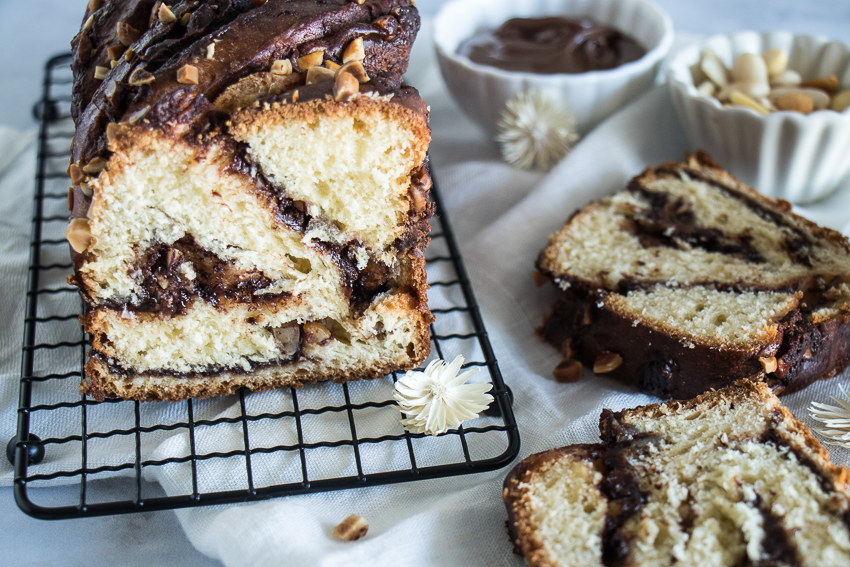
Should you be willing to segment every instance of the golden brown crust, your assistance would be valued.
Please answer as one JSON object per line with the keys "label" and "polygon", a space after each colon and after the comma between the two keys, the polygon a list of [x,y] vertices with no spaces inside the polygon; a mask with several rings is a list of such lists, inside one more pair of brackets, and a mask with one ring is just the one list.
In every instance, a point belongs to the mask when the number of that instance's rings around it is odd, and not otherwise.
{"label": "golden brown crust", "polygon": [[427,122],[427,115],[415,111],[399,103],[394,102],[395,95],[372,95],[362,94],[344,102],[335,100],[329,95],[320,98],[298,103],[280,101],[268,102],[259,102],[234,114],[231,120],[231,132],[237,139],[242,140],[272,125],[291,122],[308,124],[327,116],[353,116],[370,115],[378,119],[391,121],[402,125],[412,131],[417,142],[414,148],[413,162],[421,165],[425,160],[431,136],[431,132]]}
{"label": "golden brown crust", "polygon": [[247,373],[225,371],[212,376],[161,378],[144,383],[144,376],[134,379],[112,374],[105,363],[99,358],[91,358],[85,366],[87,380],[81,384],[80,391],[99,401],[109,397],[143,401],[181,401],[191,398],[206,398],[233,394],[242,387],[256,392],[290,387],[299,388],[306,384],[321,381],[332,381],[336,383],[380,378],[392,371],[413,369],[419,364],[411,364],[409,368],[399,368],[391,364],[367,367],[342,375],[329,372],[304,372],[293,376],[287,372],[293,369],[298,373],[297,364],[283,367],[286,373],[274,367],[260,369]]}
{"label": "golden brown crust", "polygon": [[537,484],[551,467],[566,460],[572,460],[575,464],[586,466],[590,469],[598,470],[601,466],[600,461],[603,445],[572,445],[529,455],[514,467],[504,481],[502,496],[509,516],[506,524],[515,552],[522,555],[529,567],[558,567],[559,563],[547,551],[538,526],[534,520],[530,503],[531,495]]}

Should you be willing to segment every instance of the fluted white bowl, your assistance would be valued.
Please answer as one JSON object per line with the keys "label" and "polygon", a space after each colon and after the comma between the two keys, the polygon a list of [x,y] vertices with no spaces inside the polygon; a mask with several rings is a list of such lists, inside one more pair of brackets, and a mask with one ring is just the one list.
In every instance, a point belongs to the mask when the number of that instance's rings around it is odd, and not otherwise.
{"label": "fluted white bowl", "polygon": [[[566,103],[575,116],[579,131],[584,134],[613,112],[636,98],[653,85],[662,61],[673,43],[673,30],[670,18],[655,4],[647,0],[455,0],[443,6],[435,21],[435,45],[442,74],[449,90],[466,115],[491,135],[496,134],[496,125],[507,101],[520,91],[538,90]],[[458,53],[459,45],[479,32],[496,29],[509,18],[542,16],[587,17],[597,23],[615,28],[634,38],[647,52],[642,58],[610,70],[571,74],[553,74],[549,75],[504,70],[475,63]]]}
{"label": "fluted white bowl", "polygon": [[727,35],[714,36],[701,43],[690,46],[673,57],[667,70],[670,92],[692,150],[703,149],[732,174],[765,194],[799,204],[808,204],[827,197],[837,189],[850,183],[850,110],[839,112],[823,110],[806,115],[797,112],[785,111],[762,115],[751,109],[742,107],[723,107],[717,99],[699,95],[693,82],[689,67],[698,61],[704,49],[712,49],[729,68],[740,53],[760,54],[771,49],[785,49],[789,54],[788,68],[800,72],[804,80],[835,74],[839,79],[842,90],[850,87],[850,46],[823,37],[795,35],[788,32],[740,32]]}

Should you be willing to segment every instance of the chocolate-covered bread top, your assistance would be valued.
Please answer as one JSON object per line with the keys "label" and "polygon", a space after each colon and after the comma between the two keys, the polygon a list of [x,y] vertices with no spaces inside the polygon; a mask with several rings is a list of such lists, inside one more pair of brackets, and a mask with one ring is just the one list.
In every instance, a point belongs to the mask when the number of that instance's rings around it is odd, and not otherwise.
{"label": "chocolate-covered bread top", "polygon": [[575,73],[611,69],[640,58],[647,52],[632,38],[613,28],[597,24],[587,18],[575,19],[554,16],[537,18],[511,18],[495,30],[480,32],[459,46],[459,53],[478,63],[510,71],[522,71],[542,74]]}
{"label": "chocolate-covered bread top", "polygon": [[[362,38],[365,55],[363,64],[368,75],[382,78],[383,90],[397,88],[406,69],[409,53],[419,27],[418,13],[410,0],[263,0],[177,0],[163,8],[162,2],[151,0],[90,0],[80,33],[72,40],[74,79],[72,113],[78,131],[72,149],[72,161],[84,163],[107,152],[106,130],[109,123],[119,123],[143,114],[150,123],[209,121],[222,112],[213,102],[226,89],[249,75],[269,71],[275,61],[289,61],[295,73],[307,71],[299,66],[298,58],[322,49],[325,61],[342,64],[343,50],[353,39]],[[197,70],[197,84],[178,75],[187,65]]]}

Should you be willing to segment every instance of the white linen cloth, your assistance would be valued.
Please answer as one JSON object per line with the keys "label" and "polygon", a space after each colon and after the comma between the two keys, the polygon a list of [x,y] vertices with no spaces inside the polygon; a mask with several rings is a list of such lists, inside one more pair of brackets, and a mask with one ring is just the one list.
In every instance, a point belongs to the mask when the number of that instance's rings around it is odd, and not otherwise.
{"label": "white linen cloth", "polygon": [[[556,446],[598,439],[597,421],[602,408],[619,409],[656,401],[617,382],[587,373],[579,384],[557,384],[550,375],[561,356],[533,334],[555,297],[552,289],[536,289],[531,277],[534,260],[548,238],[578,206],[616,191],[646,166],[681,158],[687,146],[665,87],[652,91],[593,131],[548,175],[517,171],[499,162],[494,148],[486,143],[450,101],[437,74],[425,32],[415,52],[408,79],[432,106],[432,162],[505,380],[515,394],[514,410],[522,439],[521,457]],[[508,468],[493,473],[278,499],[261,503],[177,511],[177,515],[191,542],[202,552],[230,566],[315,565],[520,565],[505,535],[501,485]],[[3,290],[0,306],[4,336],[0,349],[0,440],[14,435],[29,223],[29,197],[34,161],[31,139],[0,129],[0,284]],[[203,491],[244,488],[244,460],[231,459],[202,464],[198,472]],[[800,212],[847,234],[850,229],[849,189],[827,202]],[[827,401],[849,377],[820,382],[783,400],[798,418],[813,426],[805,410],[811,400]],[[129,437],[91,446],[89,466],[126,462],[134,441]],[[342,543],[330,537],[331,528],[352,512],[363,516],[371,523],[368,537],[355,543]],[[163,432],[146,438],[144,448],[155,458],[184,454],[187,442],[186,435]],[[168,494],[186,493],[185,464],[146,468],[147,479],[160,482]],[[208,443],[206,450],[241,449],[241,426],[218,426],[198,443]],[[142,420],[150,423],[184,420],[182,405],[144,404]],[[232,397],[197,403],[197,416],[238,415],[238,403]],[[52,437],[79,433],[79,414],[56,414],[47,426]],[[286,405],[286,393],[268,392],[248,396],[254,412]],[[78,467],[78,451],[52,446],[50,468]],[[254,445],[267,440],[285,444],[293,432],[270,429],[251,431]],[[301,466],[282,456],[254,467],[279,474]],[[304,389],[304,398],[321,404],[325,391],[319,386]],[[111,422],[108,405],[102,406],[104,427],[132,427],[132,423]],[[0,460],[0,484],[12,484],[11,466]],[[850,450],[832,449],[833,461],[847,463]],[[435,302],[451,300],[435,288],[430,295]],[[314,422],[312,426],[325,429],[339,426],[337,422]],[[428,447],[437,452],[449,446],[438,439]],[[374,416],[376,427],[385,427],[386,413]],[[352,474],[352,470],[327,470],[327,475]],[[406,458],[406,450],[390,458]],[[77,360],[55,362],[73,366]]]}

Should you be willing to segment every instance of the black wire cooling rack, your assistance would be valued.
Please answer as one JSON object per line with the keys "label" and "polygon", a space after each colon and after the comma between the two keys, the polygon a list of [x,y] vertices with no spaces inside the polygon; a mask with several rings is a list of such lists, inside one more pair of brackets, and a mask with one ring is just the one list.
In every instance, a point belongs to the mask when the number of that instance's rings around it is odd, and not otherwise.
{"label": "black wire cooling rack", "polygon": [[[478,377],[493,383],[494,404],[478,419],[436,438],[404,432],[391,393],[396,376],[347,384],[322,383],[275,394],[284,399],[279,411],[253,412],[255,394],[243,390],[229,398],[168,403],[109,400],[98,402],[78,393],[88,341],[77,321],[82,305],[75,289],[64,281],[72,268],[63,231],[68,219],[66,170],[73,127],[68,112],[71,86],[70,55],[60,55],[47,62],[42,100],[34,107],[40,127],[25,318],[17,439],[10,444],[15,456],[14,495],[19,506],[26,514],[43,519],[64,519],[260,500],[275,497],[429,479],[495,470],[507,465],[518,455],[520,440],[511,407],[510,391],[505,387],[436,186],[431,194],[437,206],[427,257],[431,294],[439,289],[441,301],[431,306],[436,318],[432,328],[432,356],[441,357],[462,350],[468,357],[464,367],[481,367]],[[216,463],[236,464],[242,488],[223,491],[203,468]],[[146,474],[160,467],[171,467],[171,478],[183,476],[164,497],[148,488]],[[158,458],[155,450],[164,439],[181,434],[187,439],[185,454]],[[277,457],[289,457],[298,473],[288,477],[260,461]],[[68,501],[57,502],[54,490],[48,498],[36,488],[71,484],[79,488],[59,492],[72,495]],[[341,421],[334,434],[315,439],[315,425]],[[341,459],[339,474],[316,473],[316,464]],[[371,425],[379,411],[389,416],[385,430],[364,426],[367,416]],[[264,427],[263,440],[280,431],[279,443],[253,442],[259,427]],[[106,497],[99,490],[101,477],[113,479]],[[126,488],[126,499],[116,499],[114,484]],[[337,403],[313,404],[312,399],[336,399]],[[232,408],[230,414],[215,413],[219,406]],[[443,321],[451,321],[451,332],[441,331]]]}

